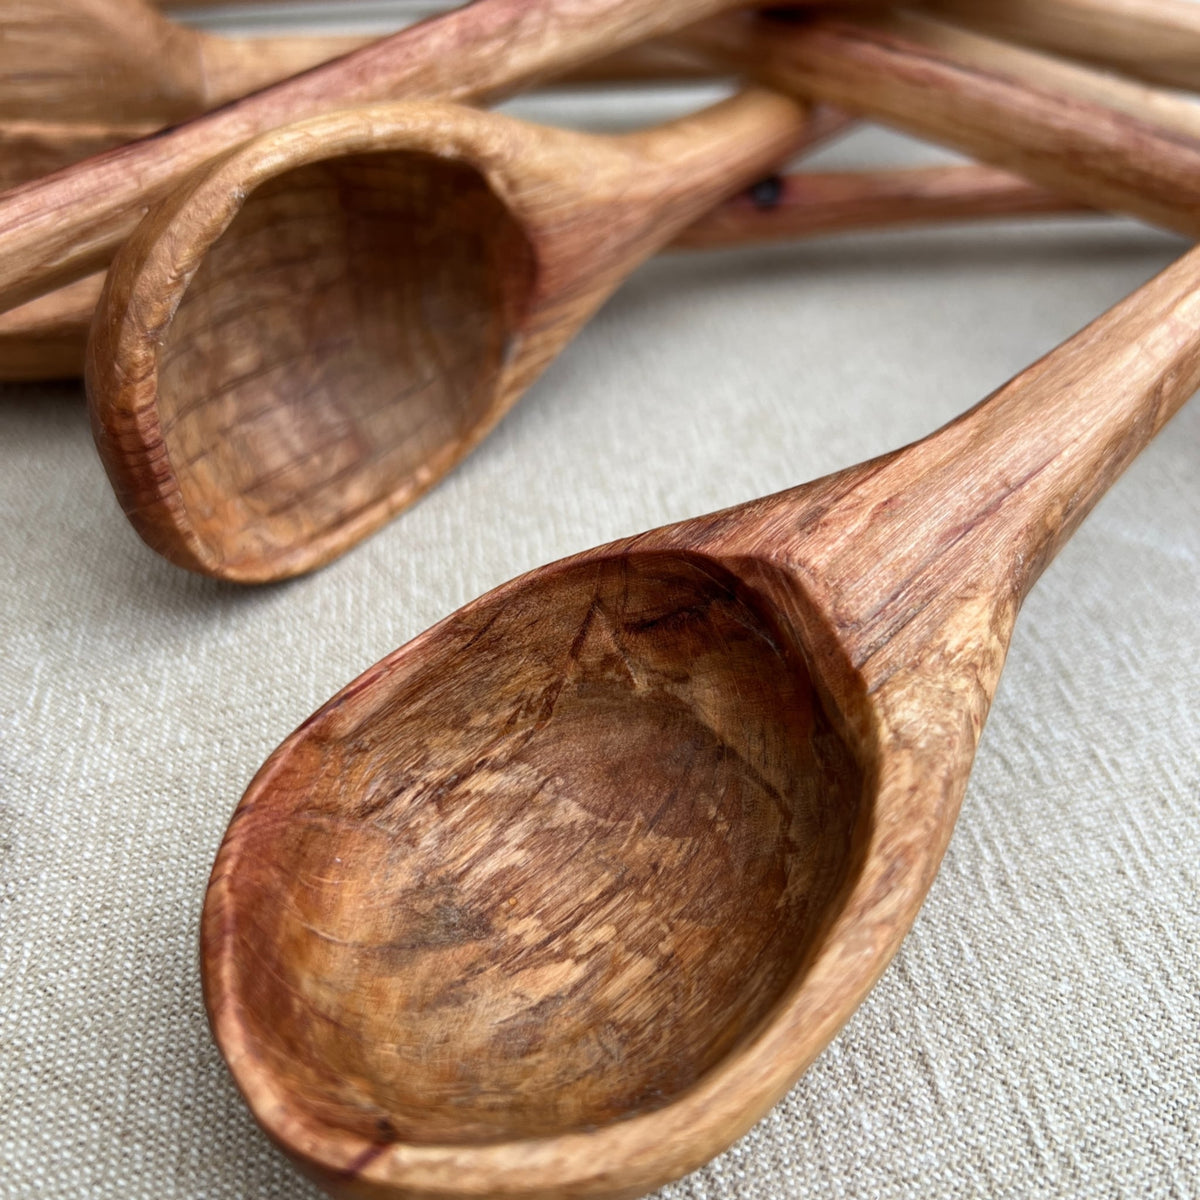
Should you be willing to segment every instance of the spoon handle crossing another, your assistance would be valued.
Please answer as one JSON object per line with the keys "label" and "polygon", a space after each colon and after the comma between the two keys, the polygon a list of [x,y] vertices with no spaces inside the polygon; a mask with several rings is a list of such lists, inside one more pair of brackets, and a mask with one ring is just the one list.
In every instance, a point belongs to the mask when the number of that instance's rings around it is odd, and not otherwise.
{"label": "spoon handle crossing another", "polygon": [[1191,0],[922,0],[920,6],[996,36],[1118,69],[1128,74],[1170,86],[1193,90],[1200,87],[1200,7]]}
{"label": "spoon handle crossing another", "polygon": [[814,97],[956,149],[1100,208],[1128,213],[1190,237],[1200,236],[1200,110],[1169,95],[917,17],[905,15],[882,18],[805,18],[794,24],[720,21],[687,32],[688,40],[713,56],[743,67],[769,85]]}
{"label": "spoon handle crossing another", "polygon": [[[668,249],[711,249],[811,237],[862,229],[889,229],[945,221],[1045,215],[1092,214],[1096,211],[997,169],[975,165],[956,165],[898,170],[799,173],[768,179],[763,186],[732,197],[683,230]],[[88,329],[103,286],[103,276],[98,274],[0,315],[0,381],[66,378],[82,374]]]}
{"label": "spoon handle crossing another", "polygon": [[163,196],[197,166],[264,130],[335,108],[384,98],[429,97],[464,100],[497,98],[572,65],[674,29],[731,7],[731,0],[549,0],[534,5],[522,0],[482,0],[421,24],[165,132],[106,153],[0,196],[0,311],[104,267],[150,205]]}

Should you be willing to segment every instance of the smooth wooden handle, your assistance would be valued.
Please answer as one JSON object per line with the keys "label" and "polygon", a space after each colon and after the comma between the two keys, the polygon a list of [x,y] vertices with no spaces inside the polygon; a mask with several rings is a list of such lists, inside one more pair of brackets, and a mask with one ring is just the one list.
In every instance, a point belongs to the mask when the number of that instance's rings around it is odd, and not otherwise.
{"label": "smooth wooden handle", "polygon": [[419,25],[169,131],[110,152],[0,196],[0,310],[11,307],[104,266],[150,204],[158,200],[196,166],[257,133],[334,107],[377,99],[422,96],[480,100],[494,98],[583,61],[672,30],[731,6],[729,0],[548,0],[533,6],[525,0],[481,0]]}
{"label": "smooth wooden handle", "polygon": [[126,123],[114,121],[62,122],[29,120],[25,121],[6,121],[0,124],[0,189],[9,189],[59,170],[65,166],[153,133],[155,127],[140,123]]}
{"label": "smooth wooden handle", "polygon": [[[826,597],[836,598],[838,638],[867,689],[877,688],[957,624],[965,633],[951,642],[992,657],[989,638],[1003,651],[1013,618],[1029,588],[1105,491],[1200,385],[1200,249],[1195,249],[960,418],[921,442],[847,473],[846,499],[826,505],[827,516],[794,510],[796,546],[820,545],[807,566]],[[821,521],[853,531],[853,536],[821,541]]]}
{"label": "smooth wooden handle", "polygon": [[202,112],[229,102],[368,45],[377,39],[361,36],[261,38],[232,39],[208,36],[200,43],[205,93],[195,111]]}
{"label": "smooth wooden handle", "polygon": [[1200,89],[1200,6],[1190,0],[919,0],[922,7],[989,34],[1118,69],[1127,74],[1153,82],[1191,90]]}
{"label": "smooth wooden handle", "polygon": [[[789,26],[778,23],[768,34],[760,23],[745,23],[740,38],[720,43],[708,32],[704,36],[710,52],[734,57],[771,85],[809,94],[955,148],[1096,207],[1134,214],[1149,222],[1194,237],[1200,234],[1200,140],[1178,126],[1166,129],[1153,113],[1142,119],[1081,94],[1078,71],[1029,52],[1016,52],[1038,62],[1036,82],[1028,80],[1004,46],[921,19],[817,19]],[[1143,89],[1130,84],[1123,97],[1130,105]],[[981,65],[987,54],[997,66]]]}

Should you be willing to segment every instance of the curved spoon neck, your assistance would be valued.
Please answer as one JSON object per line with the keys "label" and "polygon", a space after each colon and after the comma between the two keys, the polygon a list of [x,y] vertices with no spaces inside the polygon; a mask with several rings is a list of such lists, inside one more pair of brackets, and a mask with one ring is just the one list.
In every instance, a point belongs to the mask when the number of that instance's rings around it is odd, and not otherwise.
{"label": "curved spoon neck", "polygon": [[777,556],[830,626],[828,633],[869,691],[906,665],[928,661],[929,649],[971,671],[972,655],[994,685],[1015,615],[1030,587],[1101,496],[1200,384],[1200,250],[1193,251],[960,418],[904,450],[771,499],[751,519],[749,540],[779,547]]}
{"label": "curved spoon neck", "polygon": [[496,186],[510,204],[537,250],[538,286],[525,323],[525,333],[537,339],[537,355],[543,355],[546,330],[554,346],[582,323],[631,271],[671,241],[683,229],[726,198],[776,170],[799,148],[842,127],[845,119],[831,120],[827,112],[811,118],[807,105],[756,88],[666,125],[618,137],[597,137],[540,129],[531,152],[514,159],[515,139],[497,153]]}
{"label": "curved spoon neck", "polygon": [[925,443],[932,448],[942,441],[956,458],[941,486],[951,525],[956,496],[961,514],[987,533],[989,546],[1007,568],[1020,600],[1110,486],[1200,386],[1200,251],[1193,250]]}
{"label": "curved spoon neck", "polygon": [[749,89],[727,100],[664,125],[608,140],[611,153],[595,160],[611,164],[603,177],[586,179],[591,220],[629,245],[629,254],[636,263],[663,246],[682,229],[719,202],[775,171],[804,146],[829,135],[831,127],[827,116],[815,121],[807,105],[765,90]]}

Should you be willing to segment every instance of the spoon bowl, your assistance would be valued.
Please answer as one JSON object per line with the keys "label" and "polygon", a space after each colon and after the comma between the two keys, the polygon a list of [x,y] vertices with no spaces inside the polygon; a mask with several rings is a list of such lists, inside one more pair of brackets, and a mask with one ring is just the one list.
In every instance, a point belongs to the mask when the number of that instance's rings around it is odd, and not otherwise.
{"label": "spoon bowl", "polygon": [[[853,759],[824,716],[799,653],[758,599],[713,560],[683,554],[636,553],[572,561],[524,586],[492,593],[389,664],[386,686],[370,687],[311,726],[299,754],[280,759],[269,783],[272,815],[226,861],[233,907],[263,914],[256,935],[270,956],[229,986],[254,995],[254,1053],[306,1100],[306,1117],[355,1137],[400,1139],[409,1144],[486,1146],[498,1139],[548,1138],[606,1126],[671,1104],[749,1037],[795,978],[850,875],[862,780]],[[512,656],[508,648],[549,611],[556,621],[532,660]],[[334,752],[314,772],[307,751],[350,736],[355,755]],[[298,883],[283,906],[273,901],[280,871]],[[489,714],[482,721],[474,697],[489,696]],[[448,676],[434,664],[462,664]]]}
{"label": "spoon bowl", "polygon": [[351,110],[280,130],[247,144],[198,177],[148,220],[114,264],[96,314],[89,353],[88,390],[97,444],[121,503],[146,542],[180,565],[229,579],[254,582],[307,571],[338,554],[424,492],[479,441],[626,275],[696,217],[785,159],[811,131],[802,105],[764,92],[750,92],[696,116],[625,138],[600,138],[544,128],[450,104],[409,104]]}
{"label": "spoon bowl", "polygon": [[599,548],[530,573],[473,602],[367,671],[302,725],[267,761],[240,802],[217,858],[201,921],[205,998],[216,1038],[248,1103],[269,1134],[334,1195],[404,1198],[635,1197],[698,1166],[747,1129],[818,1055],[883,971],[915,917],[949,839],[1021,601],[1038,574],[1116,476],[1200,383],[1200,250],[1194,252],[961,418],[915,445],[800,488]]}

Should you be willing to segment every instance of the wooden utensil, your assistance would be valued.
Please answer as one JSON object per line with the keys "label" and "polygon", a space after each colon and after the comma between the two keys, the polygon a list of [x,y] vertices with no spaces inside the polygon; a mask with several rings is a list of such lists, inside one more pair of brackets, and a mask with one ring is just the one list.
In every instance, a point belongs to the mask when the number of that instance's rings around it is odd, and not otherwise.
{"label": "wooden utensil", "polygon": [[[171,22],[142,0],[23,0],[0,15],[0,167],[0,190],[8,188],[201,113],[377,40],[359,35],[228,38]],[[681,47],[660,38],[581,65],[556,82],[567,85],[642,84],[712,78],[712,69]],[[13,141],[25,141],[38,155],[40,169],[23,169],[22,146]]]}
{"label": "wooden utensil", "polygon": [[1097,499],[1200,382],[1200,250],[1192,253],[958,420],[910,447],[781,494],[598,548],[534,571],[477,599],[365,672],[294,732],[262,767],[236,810],[214,866],[201,922],[204,987],[212,1028],[243,1095],[269,1135],[334,1195],[432,1200],[473,1197],[635,1197],[698,1166],[742,1134],[822,1050],[883,971],[913,920],[947,845],[1021,600]]}
{"label": "wooden utensil", "polygon": [[125,123],[117,121],[74,121],[66,122],[26,120],[0,122],[0,188],[8,189],[50,173],[66,165],[152,133],[153,128],[142,123]]}
{"label": "wooden utensil", "polygon": [[717,248],[869,229],[887,229],[944,222],[1021,216],[1097,214],[1095,209],[1034,184],[1006,171],[976,163],[899,169],[828,172],[801,172],[766,181],[711,210],[677,236],[672,247],[684,249]]}
{"label": "wooden utensil", "polygon": [[5,6],[0,22],[0,118],[51,120],[97,120],[167,124],[205,111],[358,48],[371,40],[363,37],[300,37],[235,39],[213,35],[172,22],[143,0],[18,0]]}
{"label": "wooden utensil", "polygon": [[561,75],[576,65],[673,30],[735,5],[737,0],[480,0],[409,29],[167,131],[106,153],[0,196],[0,312],[104,267],[145,210],[201,164],[262,131],[334,108],[383,98],[432,97],[480,101],[498,98],[548,75]]}
{"label": "wooden utensil", "polygon": [[1139,78],[1188,90],[1200,90],[1200,8],[1191,0],[919,0],[922,7],[986,33],[1110,67]]}
{"label": "wooden utensil", "polygon": [[726,21],[688,31],[688,41],[707,54],[741,65],[772,86],[821,99],[964,152],[1103,209],[1128,213],[1194,238],[1200,231],[1200,109],[1170,95],[913,15],[805,18],[802,14],[769,32],[764,22]]}
{"label": "wooden utensil", "polygon": [[[1096,212],[1079,203],[1062,197],[996,168],[968,164],[878,171],[807,172],[768,179],[721,204],[678,234],[669,248],[698,249],[730,247],[865,229],[889,229],[930,223],[1021,216],[1079,215]],[[98,274],[0,315],[0,381],[63,379],[82,375],[88,330],[103,287],[103,274]]]}
{"label": "wooden utensil", "polygon": [[240,582],[273,580],[314,568],[342,552],[423,493],[476,444],[627,274],[699,215],[786,159],[815,131],[802,104],[756,90],[698,115],[622,139],[593,137],[448,104],[414,103],[342,111],[263,135],[199,174],[141,225],[108,274],[88,351],[88,393],[97,445],[122,507],[147,543],[181,566]]}

